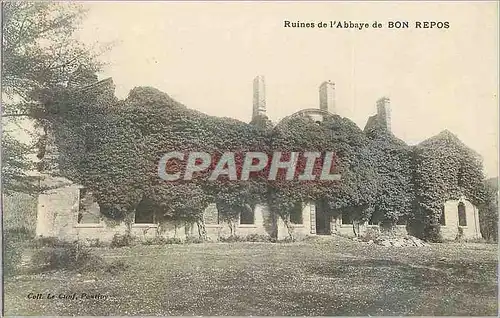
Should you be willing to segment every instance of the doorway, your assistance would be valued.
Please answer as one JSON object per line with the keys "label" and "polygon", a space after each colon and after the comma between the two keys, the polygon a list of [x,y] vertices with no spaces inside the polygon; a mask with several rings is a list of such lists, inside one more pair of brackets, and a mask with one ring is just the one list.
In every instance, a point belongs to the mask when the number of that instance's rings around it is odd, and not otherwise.
{"label": "doorway", "polygon": [[316,205],[316,234],[319,235],[330,235],[331,233],[331,217],[327,212],[327,210],[322,202],[317,202]]}

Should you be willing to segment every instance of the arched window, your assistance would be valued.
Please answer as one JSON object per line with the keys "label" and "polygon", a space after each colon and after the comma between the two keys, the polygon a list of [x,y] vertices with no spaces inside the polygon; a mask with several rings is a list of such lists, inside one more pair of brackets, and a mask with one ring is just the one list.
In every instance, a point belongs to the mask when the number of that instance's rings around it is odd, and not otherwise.
{"label": "arched window", "polygon": [[217,209],[217,205],[214,203],[208,205],[208,207],[204,210],[203,217],[205,224],[211,225],[220,224],[220,219],[219,210]]}
{"label": "arched window", "polygon": [[240,214],[240,224],[246,224],[250,225],[255,223],[255,206],[251,206],[247,205],[241,209]]}
{"label": "arched window", "polygon": [[463,202],[460,202],[458,205],[458,212],[459,226],[467,226],[466,213],[465,206]]}
{"label": "arched window", "polygon": [[77,218],[77,224],[100,224],[100,208],[98,204],[94,199],[91,192],[84,188],[79,188],[79,206]]}
{"label": "arched window", "polygon": [[155,212],[152,206],[148,200],[143,199],[138,205],[136,208],[135,213],[135,224],[155,224],[156,222],[156,217]]}

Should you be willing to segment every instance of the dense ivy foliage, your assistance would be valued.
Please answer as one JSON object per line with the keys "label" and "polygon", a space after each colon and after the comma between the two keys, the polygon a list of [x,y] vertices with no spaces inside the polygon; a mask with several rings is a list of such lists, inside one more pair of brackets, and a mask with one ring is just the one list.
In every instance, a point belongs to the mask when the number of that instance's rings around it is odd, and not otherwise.
{"label": "dense ivy foliage", "polygon": [[440,240],[439,221],[443,204],[448,200],[464,197],[477,206],[484,204],[485,198],[481,157],[466,146],[454,135],[450,132],[445,130],[438,135],[427,140],[414,147],[413,160],[413,175],[415,187],[415,197],[413,211],[412,227],[415,234],[421,237],[431,240]]}
{"label": "dense ivy foliage", "polygon": [[[298,202],[318,201],[331,216],[347,213],[352,220],[379,223],[391,229],[399,220],[410,219],[417,235],[429,239],[438,228],[440,208],[446,200],[464,195],[475,204],[483,202],[481,163],[475,154],[450,133],[445,132],[420,144],[412,149],[384,129],[377,128],[364,132],[348,119],[334,115],[326,116],[322,122],[317,122],[308,116],[291,116],[274,127],[265,116],[257,117],[249,124],[229,118],[213,117],[187,108],[156,89],[146,87],[134,88],[124,101],[115,100],[111,85],[99,85],[88,91],[63,91],[56,97],[47,99],[46,118],[53,125],[60,173],[91,189],[106,215],[115,219],[126,219],[131,216],[139,204],[145,204],[161,219],[184,220],[200,224],[200,235],[204,236],[203,211],[211,203],[216,203],[223,221],[233,222],[239,213],[260,203],[267,203],[272,211],[289,225],[289,215]],[[248,181],[232,181],[223,176],[214,181],[207,181],[207,171],[197,172],[192,180],[164,181],[158,177],[158,164],[160,157],[171,150],[187,154],[194,151],[212,153],[212,167],[224,152],[235,152],[237,166],[241,166],[244,153],[252,151],[269,153],[282,151],[282,160],[286,160],[292,152],[335,152],[331,172],[341,174],[341,180],[284,180],[285,170],[281,168],[275,181],[266,180],[268,171],[254,173]],[[306,158],[300,156],[295,177],[303,173]],[[322,172],[323,160],[317,158],[313,171],[317,176]],[[168,168],[182,171],[186,161],[180,161]]]}
{"label": "dense ivy foliage", "polygon": [[482,236],[487,240],[492,241],[498,241],[498,178],[492,178],[485,181],[485,199],[484,203],[479,206],[479,217]]}
{"label": "dense ivy foliage", "polygon": [[372,222],[376,224],[380,222],[383,227],[390,228],[399,221],[403,224],[408,219],[411,214],[412,203],[414,199],[414,190],[412,180],[412,172],[411,161],[412,155],[410,147],[386,130],[379,127],[365,132],[371,141],[370,148],[370,154],[374,163],[377,174],[377,187],[376,198],[373,206],[374,210],[372,218]]}
{"label": "dense ivy foliage", "polygon": [[[308,116],[302,116],[292,117],[279,124],[273,129],[270,139],[271,148],[282,152],[303,151],[318,152],[324,155],[328,152],[333,152],[335,155],[331,169],[332,173],[340,174],[342,180],[334,180],[288,181],[280,179],[268,182],[268,199],[271,210],[282,217],[286,225],[290,214],[297,202],[319,201],[325,212],[333,217],[343,213],[347,213],[357,220],[369,220],[376,189],[376,176],[369,152],[369,142],[360,129],[351,120],[335,115],[326,117],[322,122],[316,122]],[[323,160],[318,159],[313,170],[314,175],[320,175],[323,167]],[[297,174],[302,174],[304,167],[304,162],[299,158]]]}

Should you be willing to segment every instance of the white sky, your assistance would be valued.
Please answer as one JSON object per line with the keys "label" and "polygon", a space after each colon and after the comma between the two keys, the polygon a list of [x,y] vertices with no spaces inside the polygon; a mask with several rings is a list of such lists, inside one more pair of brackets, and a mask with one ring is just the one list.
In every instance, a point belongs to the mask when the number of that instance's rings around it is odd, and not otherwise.
{"label": "white sky", "polygon": [[[189,107],[212,115],[232,117],[249,122],[252,111],[252,79],[260,73],[266,77],[267,115],[274,121],[301,109],[319,107],[318,86],[326,79],[336,83],[337,109],[363,128],[368,117],[376,112],[375,101],[385,95],[392,99],[392,128],[395,135],[413,145],[447,128],[483,156],[486,175],[498,176],[498,19],[496,2],[470,2],[448,3],[384,2],[364,3],[353,2],[283,3],[202,3],[130,2],[89,3],[90,12],[79,34],[80,39],[89,43],[117,41],[115,48],[103,57],[110,63],[101,78],[111,76],[117,86],[116,95],[123,99],[134,86],[152,86],[158,88]],[[283,20],[308,22],[346,20],[385,23],[390,20],[422,21],[449,21],[450,29],[409,29],[403,30],[377,29],[357,30],[335,29],[284,29]]]}

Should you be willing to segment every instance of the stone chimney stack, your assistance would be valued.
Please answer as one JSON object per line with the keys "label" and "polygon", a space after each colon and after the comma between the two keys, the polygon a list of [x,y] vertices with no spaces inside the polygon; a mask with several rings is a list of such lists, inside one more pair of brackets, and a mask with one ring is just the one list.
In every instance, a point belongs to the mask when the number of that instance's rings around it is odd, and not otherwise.
{"label": "stone chimney stack", "polygon": [[377,102],[377,117],[380,124],[383,127],[388,131],[391,132],[391,114],[390,99],[387,97],[381,97]]}
{"label": "stone chimney stack", "polygon": [[265,85],[265,81],[264,76],[259,75],[254,78],[253,83],[253,111],[252,118],[254,118],[259,115],[265,115],[266,113],[266,108]]}
{"label": "stone chimney stack", "polygon": [[335,84],[330,81],[326,81],[321,84],[319,89],[320,101],[320,109],[323,110],[328,111],[334,114],[338,114],[336,112],[335,97]]}

